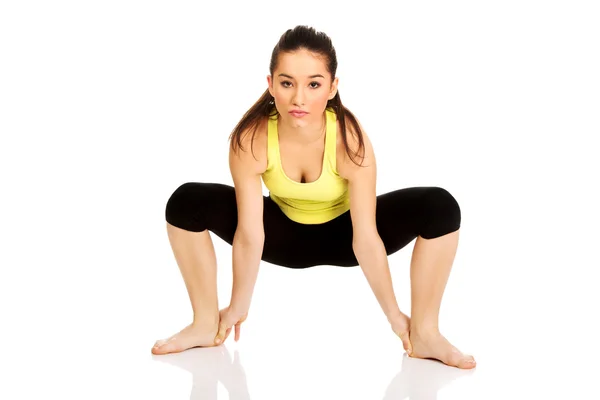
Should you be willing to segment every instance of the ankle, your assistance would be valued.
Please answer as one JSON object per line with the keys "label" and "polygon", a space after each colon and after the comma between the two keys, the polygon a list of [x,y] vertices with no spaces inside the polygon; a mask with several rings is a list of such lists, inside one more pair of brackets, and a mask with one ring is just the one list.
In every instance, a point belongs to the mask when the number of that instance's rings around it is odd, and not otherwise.
{"label": "ankle", "polygon": [[426,337],[440,334],[439,328],[437,324],[429,323],[412,323],[411,321],[410,334],[411,336]]}
{"label": "ankle", "polygon": [[203,314],[205,315],[194,315],[192,325],[196,327],[203,328],[207,328],[213,327],[218,325],[219,321],[219,315],[217,314],[216,316]]}

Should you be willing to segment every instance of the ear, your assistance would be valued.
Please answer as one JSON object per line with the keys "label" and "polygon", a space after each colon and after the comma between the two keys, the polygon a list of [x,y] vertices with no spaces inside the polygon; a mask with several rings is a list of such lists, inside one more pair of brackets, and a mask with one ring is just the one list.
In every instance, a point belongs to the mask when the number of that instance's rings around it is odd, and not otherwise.
{"label": "ear", "polygon": [[268,89],[270,93],[274,98],[272,90],[273,88],[273,84],[271,75],[267,75],[267,77]]}
{"label": "ear", "polygon": [[332,83],[329,96],[328,99],[330,100],[334,98],[337,93],[339,79],[336,77]]}

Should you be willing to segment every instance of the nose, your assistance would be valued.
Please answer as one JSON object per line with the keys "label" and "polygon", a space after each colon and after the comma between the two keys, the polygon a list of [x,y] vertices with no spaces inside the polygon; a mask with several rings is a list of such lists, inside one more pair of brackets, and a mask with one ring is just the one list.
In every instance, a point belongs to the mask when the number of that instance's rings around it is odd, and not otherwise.
{"label": "nose", "polygon": [[304,101],[305,97],[302,89],[298,89],[294,94],[293,99],[294,105],[298,106],[304,104]]}

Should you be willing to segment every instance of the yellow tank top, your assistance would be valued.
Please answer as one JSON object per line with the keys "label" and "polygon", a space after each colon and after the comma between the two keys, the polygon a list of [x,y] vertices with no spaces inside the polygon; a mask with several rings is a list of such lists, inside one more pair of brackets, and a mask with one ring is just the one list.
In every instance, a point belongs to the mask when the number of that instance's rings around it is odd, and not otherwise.
{"label": "yellow tank top", "polygon": [[263,182],[269,191],[271,198],[280,208],[284,214],[294,221],[305,224],[320,224],[331,220],[350,209],[349,202],[347,180],[338,175],[336,168],[336,145],[337,131],[336,114],[332,108],[326,108],[326,127],[325,148],[321,175],[316,181],[308,183],[297,182],[288,177],[283,170],[280,156],[277,125],[278,114],[269,116],[268,125],[268,154],[267,169],[262,175]]}

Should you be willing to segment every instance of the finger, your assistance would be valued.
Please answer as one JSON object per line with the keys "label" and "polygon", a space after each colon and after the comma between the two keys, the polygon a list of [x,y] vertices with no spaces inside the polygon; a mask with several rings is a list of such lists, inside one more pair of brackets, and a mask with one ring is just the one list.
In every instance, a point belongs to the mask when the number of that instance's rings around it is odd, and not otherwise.
{"label": "finger", "polygon": [[225,324],[223,323],[219,325],[219,329],[217,334],[215,338],[215,343],[218,344],[219,344],[224,341],[226,330],[227,332],[227,328]]}
{"label": "finger", "polygon": [[403,346],[408,355],[412,355],[412,346],[410,340],[410,335],[408,331],[401,333],[397,335],[401,338],[403,345]]}
{"label": "finger", "polygon": [[235,340],[236,342],[239,341],[240,336],[241,324],[242,323],[239,323],[235,325]]}
{"label": "finger", "polygon": [[230,333],[232,328],[228,328],[225,334],[225,338],[222,340],[225,341],[227,339]]}

